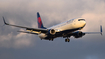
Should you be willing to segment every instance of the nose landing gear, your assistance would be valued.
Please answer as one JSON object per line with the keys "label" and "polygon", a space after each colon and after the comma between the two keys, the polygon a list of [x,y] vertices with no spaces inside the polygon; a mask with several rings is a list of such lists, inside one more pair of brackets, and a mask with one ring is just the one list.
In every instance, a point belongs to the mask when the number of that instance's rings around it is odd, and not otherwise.
{"label": "nose landing gear", "polygon": [[68,39],[65,39],[65,42],[70,42],[70,39],[66,38]]}
{"label": "nose landing gear", "polygon": [[49,40],[49,41],[53,41],[55,39],[52,38],[50,39]]}

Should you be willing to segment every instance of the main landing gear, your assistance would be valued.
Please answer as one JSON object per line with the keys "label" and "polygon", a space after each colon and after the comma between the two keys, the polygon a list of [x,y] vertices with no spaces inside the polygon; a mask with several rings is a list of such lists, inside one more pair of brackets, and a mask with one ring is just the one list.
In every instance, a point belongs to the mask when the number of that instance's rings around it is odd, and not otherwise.
{"label": "main landing gear", "polygon": [[68,38],[64,40],[66,41],[64,42],[70,42],[70,39]]}
{"label": "main landing gear", "polygon": [[53,41],[55,39],[52,38],[50,39],[49,40],[49,41]]}

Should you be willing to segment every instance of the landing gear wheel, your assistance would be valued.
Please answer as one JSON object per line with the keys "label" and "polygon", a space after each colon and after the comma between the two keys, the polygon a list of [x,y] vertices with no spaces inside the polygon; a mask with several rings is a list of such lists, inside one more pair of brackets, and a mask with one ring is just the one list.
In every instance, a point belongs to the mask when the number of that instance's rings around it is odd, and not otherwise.
{"label": "landing gear wheel", "polygon": [[70,42],[70,39],[67,39],[68,42]]}
{"label": "landing gear wheel", "polygon": [[49,41],[53,41],[55,39],[52,38],[50,39],[49,40]]}
{"label": "landing gear wheel", "polygon": [[65,42],[70,42],[70,39],[65,39]]}
{"label": "landing gear wheel", "polygon": [[67,42],[67,39],[65,39],[65,42]]}
{"label": "landing gear wheel", "polygon": [[50,40],[53,41],[53,39]]}

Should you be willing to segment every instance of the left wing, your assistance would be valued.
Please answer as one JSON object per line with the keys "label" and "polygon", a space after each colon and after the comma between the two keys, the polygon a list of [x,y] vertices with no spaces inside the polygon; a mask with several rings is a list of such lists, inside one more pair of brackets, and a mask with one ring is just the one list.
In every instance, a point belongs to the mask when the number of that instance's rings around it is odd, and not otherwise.
{"label": "left wing", "polygon": [[48,31],[48,29],[36,28],[32,28],[21,26],[14,25],[6,23],[4,16],[3,18],[4,24],[7,25],[17,27],[21,28],[25,28],[27,30],[31,31],[35,31],[43,33],[47,33]]}

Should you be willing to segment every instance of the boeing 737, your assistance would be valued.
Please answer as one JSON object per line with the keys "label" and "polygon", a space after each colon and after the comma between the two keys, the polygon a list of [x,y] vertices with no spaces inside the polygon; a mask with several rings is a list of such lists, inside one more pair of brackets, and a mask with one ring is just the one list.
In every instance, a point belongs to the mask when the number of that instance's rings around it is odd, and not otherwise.
{"label": "boeing 737", "polygon": [[70,42],[70,39],[68,39],[72,36],[75,38],[81,38],[82,37],[86,34],[101,34],[102,36],[102,26],[100,26],[100,32],[85,32],[79,31],[85,27],[86,23],[85,19],[81,18],[77,18],[69,20],[66,21],[56,25],[48,28],[44,27],[43,22],[42,24],[41,18],[39,12],[37,12],[37,18],[38,24],[38,28],[32,28],[28,27],[20,26],[9,24],[6,22],[4,16],[3,18],[4,24],[7,25],[17,27],[26,29],[28,31],[17,31],[20,32],[25,33],[38,35],[40,37],[41,41],[42,39],[49,40],[53,41],[55,38],[60,37],[66,38],[65,41],[66,42]]}

